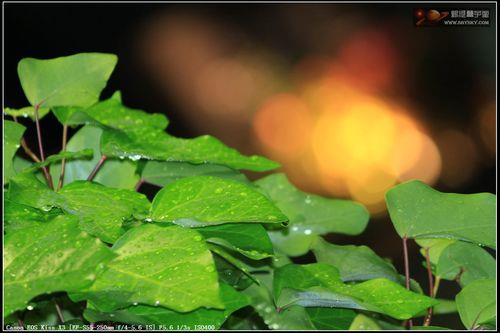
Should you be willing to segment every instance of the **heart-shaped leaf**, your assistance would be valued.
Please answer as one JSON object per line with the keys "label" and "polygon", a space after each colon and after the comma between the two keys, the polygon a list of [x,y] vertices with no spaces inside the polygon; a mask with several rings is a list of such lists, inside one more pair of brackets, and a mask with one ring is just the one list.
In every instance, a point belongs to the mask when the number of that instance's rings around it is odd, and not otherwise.
{"label": "heart-shaped leaf", "polygon": [[94,53],[81,53],[74,55],[44,60],[29,58],[23,58],[18,65],[18,74],[25,94],[31,105],[36,106],[50,107],[55,106],[77,106],[84,107],[89,106],[97,102],[100,94],[112,72],[117,62],[117,58],[114,54]]}
{"label": "heart-shaped leaf", "polygon": [[495,235],[496,221],[496,196],[490,193],[463,194],[447,193],[440,192],[419,181],[410,181],[396,186],[387,192],[386,197],[387,206],[393,223],[400,237],[417,238],[445,238],[462,240],[494,248],[496,241]]}

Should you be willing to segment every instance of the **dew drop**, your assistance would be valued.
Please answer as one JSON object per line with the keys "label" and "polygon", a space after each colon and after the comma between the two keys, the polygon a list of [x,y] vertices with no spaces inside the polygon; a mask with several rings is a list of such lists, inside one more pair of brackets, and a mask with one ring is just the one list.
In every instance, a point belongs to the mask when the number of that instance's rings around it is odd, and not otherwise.
{"label": "dew drop", "polygon": [[30,305],[28,305],[27,308],[27,310],[32,311],[34,308],[34,306]]}
{"label": "dew drop", "polygon": [[157,301],[155,301],[154,305],[157,306],[161,303],[160,302],[158,299]]}

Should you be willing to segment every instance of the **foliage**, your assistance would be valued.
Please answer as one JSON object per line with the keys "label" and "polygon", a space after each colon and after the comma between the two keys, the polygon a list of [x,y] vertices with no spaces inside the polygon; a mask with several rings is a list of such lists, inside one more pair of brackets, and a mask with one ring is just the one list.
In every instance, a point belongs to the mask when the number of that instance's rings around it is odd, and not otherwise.
{"label": "foliage", "polygon": [[[300,191],[280,172],[252,181],[240,170],[267,171],[278,168],[279,164],[259,156],[245,156],[213,137],[177,138],[167,133],[168,119],[162,114],[153,114],[124,106],[119,91],[106,100],[98,99],[117,62],[116,55],[85,53],[50,60],[22,59],[17,71],[29,105],[18,110],[7,108],[3,112],[14,119],[4,121],[4,323],[87,325],[91,323],[154,325],[158,329],[318,329],[339,330],[402,329],[404,320],[421,318],[431,306],[435,315],[457,312],[466,329],[494,328],[496,319],[496,260],[483,246],[494,249],[496,196],[486,193],[465,195],[439,192],[416,180],[398,185],[387,193],[387,206],[396,231],[404,239],[414,239],[421,247],[437,286],[442,279],[456,281],[462,289],[453,300],[441,300],[433,294],[426,296],[417,282],[401,275],[393,265],[366,246],[338,245],[327,242],[322,236],[333,233],[356,236],[363,232],[370,218],[367,209],[354,201],[326,198]],[[17,155],[25,129],[18,121],[19,116],[36,122],[50,111],[64,127],[79,128],[61,152],[33,163]],[[161,188],[151,201],[139,191],[143,181]],[[310,252],[317,258],[315,263],[295,264],[292,259]],[[426,324],[413,329],[442,329]]]}

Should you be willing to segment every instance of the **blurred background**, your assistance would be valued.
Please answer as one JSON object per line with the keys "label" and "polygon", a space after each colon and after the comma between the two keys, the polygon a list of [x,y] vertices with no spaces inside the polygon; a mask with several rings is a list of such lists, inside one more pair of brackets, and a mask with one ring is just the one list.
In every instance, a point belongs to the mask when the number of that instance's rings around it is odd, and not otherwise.
{"label": "blurred background", "polygon": [[[49,58],[81,52],[110,52],[119,55],[118,65],[104,93],[105,97],[120,89],[125,105],[167,115],[171,122],[168,132],[183,137],[211,134],[246,154],[261,154],[280,162],[291,180],[302,190],[333,197],[354,199],[366,205],[372,214],[372,220],[362,237],[333,236],[329,239],[339,244],[367,244],[380,255],[392,258],[402,272],[401,242],[388,219],[384,201],[385,190],[400,182],[415,178],[420,179],[442,191],[467,193],[484,191],[496,193],[496,21],[494,4],[480,6],[490,9],[491,27],[415,27],[413,21],[414,4],[209,4],[9,4],[5,5],[4,60],[4,106],[17,108],[27,105],[16,72],[17,62],[24,57]],[[41,121],[46,129],[43,136],[50,154],[60,150],[61,128],[51,115]],[[418,263],[411,273],[425,285],[425,270]],[[410,252],[417,263],[421,260],[414,243]],[[447,4],[436,8],[471,7],[464,5]],[[35,139],[33,125],[28,132],[28,141]]]}

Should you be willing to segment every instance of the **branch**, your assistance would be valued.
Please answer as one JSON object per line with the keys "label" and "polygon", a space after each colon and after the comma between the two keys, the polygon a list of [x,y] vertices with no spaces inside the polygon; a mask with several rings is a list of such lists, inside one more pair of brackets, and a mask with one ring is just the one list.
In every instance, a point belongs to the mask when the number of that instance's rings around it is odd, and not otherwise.
{"label": "branch", "polygon": [[102,155],[100,159],[90,174],[87,179],[87,181],[92,181],[95,176],[100,168],[107,158],[107,156],[106,155]]}
{"label": "branch", "polygon": [[[45,162],[45,159],[42,140],[40,124],[39,120],[39,116],[38,109],[39,111],[40,104],[38,104],[34,106],[34,108],[35,120],[37,132],[38,144],[41,162]],[[43,166],[42,169],[47,182],[49,187],[54,190],[52,178],[49,172],[47,167]]]}

